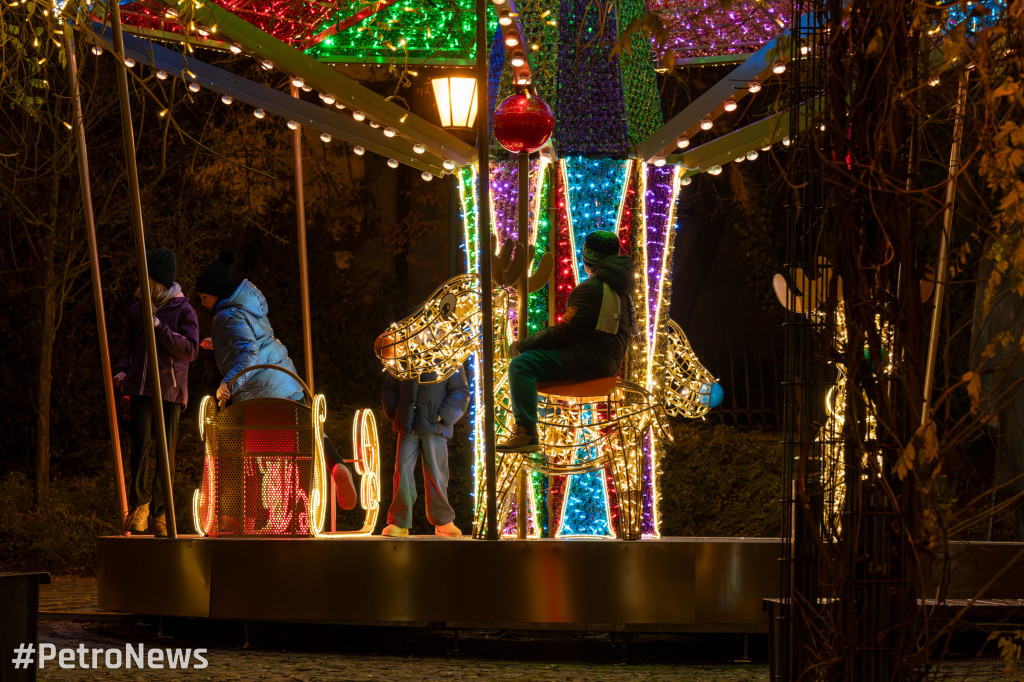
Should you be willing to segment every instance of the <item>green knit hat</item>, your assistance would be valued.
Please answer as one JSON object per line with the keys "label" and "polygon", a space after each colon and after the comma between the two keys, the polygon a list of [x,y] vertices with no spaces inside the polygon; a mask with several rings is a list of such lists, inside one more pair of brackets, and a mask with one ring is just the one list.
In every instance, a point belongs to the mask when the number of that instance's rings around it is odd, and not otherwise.
{"label": "green knit hat", "polygon": [[594,267],[598,262],[607,257],[619,254],[620,246],[619,239],[616,233],[609,231],[600,230],[588,234],[585,240],[582,252],[583,261],[586,266],[590,267]]}

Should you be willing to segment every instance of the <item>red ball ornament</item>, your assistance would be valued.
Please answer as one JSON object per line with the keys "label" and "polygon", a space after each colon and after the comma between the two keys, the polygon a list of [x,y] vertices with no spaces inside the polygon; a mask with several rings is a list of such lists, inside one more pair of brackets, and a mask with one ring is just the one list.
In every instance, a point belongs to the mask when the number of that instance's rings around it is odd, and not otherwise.
{"label": "red ball ornament", "polygon": [[541,148],[552,135],[554,123],[553,114],[549,106],[540,98],[521,93],[509,96],[496,106],[493,121],[493,130],[495,137],[504,148],[513,153],[534,151]]}

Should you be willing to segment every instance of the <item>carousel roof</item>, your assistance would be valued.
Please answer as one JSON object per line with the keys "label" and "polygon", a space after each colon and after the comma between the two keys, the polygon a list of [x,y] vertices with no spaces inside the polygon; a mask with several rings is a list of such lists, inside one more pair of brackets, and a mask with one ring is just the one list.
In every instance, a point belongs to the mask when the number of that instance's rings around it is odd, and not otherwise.
{"label": "carousel roof", "polygon": [[[474,0],[455,0],[441,5],[430,0],[345,0],[332,4],[302,0],[217,0],[215,4],[290,46],[302,50],[321,61],[342,61],[372,63],[398,61],[449,63],[470,63],[474,57],[475,19]],[[747,0],[732,3],[727,11],[718,0],[649,0],[647,10],[659,20],[664,31],[652,39],[672,51],[678,63],[741,59],[772,39],[789,24],[789,0]],[[158,0],[138,0],[121,4],[123,23],[151,36],[182,37],[185,32],[179,13]],[[215,35],[190,37],[191,41],[220,47]]]}
{"label": "carousel roof", "polygon": [[665,30],[664,46],[672,51],[678,63],[699,63],[704,61],[739,60],[745,55],[755,52],[775,37],[790,24],[789,10],[792,3],[788,0],[747,0],[725,4],[717,0],[649,0],[648,10],[657,15]]}

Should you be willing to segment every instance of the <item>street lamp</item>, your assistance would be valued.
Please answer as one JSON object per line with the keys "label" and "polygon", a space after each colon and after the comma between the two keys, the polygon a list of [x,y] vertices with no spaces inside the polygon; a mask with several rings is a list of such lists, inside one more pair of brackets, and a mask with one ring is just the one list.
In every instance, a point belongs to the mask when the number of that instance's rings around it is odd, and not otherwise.
{"label": "street lamp", "polygon": [[446,128],[473,128],[477,112],[476,79],[469,77],[447,76],[431,79],[433,90],[440,115],[441,127]]}

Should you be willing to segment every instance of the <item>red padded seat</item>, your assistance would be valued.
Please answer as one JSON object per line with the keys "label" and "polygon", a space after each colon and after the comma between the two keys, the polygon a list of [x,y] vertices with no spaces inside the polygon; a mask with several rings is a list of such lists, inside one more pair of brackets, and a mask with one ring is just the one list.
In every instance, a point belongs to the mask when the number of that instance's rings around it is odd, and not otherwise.
{"label": "red padded seat", "polygon": [[617,377],[611,376],[580,382],[559,382],[537,383],[538,392],[550,395],[568,397],[586,397],[607,396],[614,389]]}

